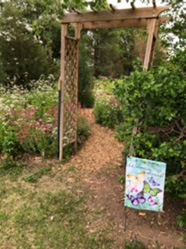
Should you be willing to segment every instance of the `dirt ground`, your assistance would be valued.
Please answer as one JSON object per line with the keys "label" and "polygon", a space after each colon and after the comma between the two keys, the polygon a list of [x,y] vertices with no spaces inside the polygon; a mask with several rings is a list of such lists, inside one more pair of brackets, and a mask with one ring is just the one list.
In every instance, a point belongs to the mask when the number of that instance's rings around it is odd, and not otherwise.
{"label": "dirt ground", "polygon": [[[77,168],[83,183],[83,191],[90,192],[92,193],[88,201],[87,208],[88,208],[87,213],[90,218],[90,223],[86,225],[88,230],[91,231],[107,226],[117,242],[114,248],[124,248],[125,235],[129,239],[136,238],[148,244],[150,248],[154,248],[157,240],[161,247],[162,248],[172,248],[175,246],[183,248],[184,244],[183,237],[183,229],[178,228],[176,224],[176,217],[180,210],[179,203],[170,201],[170,199],[165,195],[164,212],[160,213],[145,211],[141,211],[128,208],[125,210],[123,201],[124,193],[124,184],[119,183],[118,179],[124,174],[124,169],[122,153],[123,145],[114,139],[114,132],[108,128],[102,127],[94,123],[91,111],[85,110],[84,112],[89,118],[92,123],[91,134],[89,138],[79,152],[67,163],[63,167],[73,166]],[[91,213],[95,211],[103,211],[104,215],[100,218],[91,220]],[[126,218],[126,235],[124,231],[125,220]]]}

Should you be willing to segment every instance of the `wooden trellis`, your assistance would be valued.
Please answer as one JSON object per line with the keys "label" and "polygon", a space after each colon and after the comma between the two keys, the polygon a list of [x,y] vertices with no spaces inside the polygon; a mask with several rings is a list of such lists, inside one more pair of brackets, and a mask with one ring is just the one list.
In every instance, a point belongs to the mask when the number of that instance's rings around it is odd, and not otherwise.
{"label": "wooden trellis", "polygon": [[63,116],[63,146],[67,145],[71,143],[76,143],[76,134],[77,126],[76,128],[77,120],[77,69],[78,59],[77,55],[78,51],[78,41],[75,39],[66,36],[65,41],[66,46],[65,49],[65,57],[64,72],[65,78],[63,88],[63,106],[62,110]]}
{"label": "wooden trellis", "polygon": [[[122,9],[118,10],[112,5],[110,5],[110,10],[99,11],[94,8],[93,7],[91,12],[81,12],[75,8],[73,13],[67,13],[61,21],[62,30],[61,35],[61,69],[59,85],[59,118],[58,122],[59,154],[59,160],[62,160],[63,156],[63,150],[64,146],[74,143],[74,149],[77,150],[77,112],[78,80],[78,43],[80,39],[81,30],[84,29],[107,28],[117,28],[140,27],[147,27],[148,37],[146,48],[144,63],[144,69],[148,70],[149,66],[152,65],[154,54],[154,50],[158,32],[158,28],[160,24],[169,19],[169,17],[160,17],[159,15],[164,11],[168,10],[170,6],[165,6],[157,7],[155,1],[153,0],[153,7],[136,8],[133,2],[130,9]],[[68,26],[71,25],[75,27],[75,37],[68,37]]]}

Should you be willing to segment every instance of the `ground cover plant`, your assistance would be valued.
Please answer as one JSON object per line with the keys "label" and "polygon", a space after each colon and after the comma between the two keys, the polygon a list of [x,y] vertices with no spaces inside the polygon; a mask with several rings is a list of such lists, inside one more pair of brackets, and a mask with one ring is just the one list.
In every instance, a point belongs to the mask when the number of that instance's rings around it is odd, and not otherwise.
{"label": "ground cover plant", "polygon": [[[40,80],[31,82],[30,85],[31,90],[30,91],[22,89],[19,87],[12,87],[8,89],[1,88],[0,99],[1,108],[0,113],[0,152],[6,157],[15,157],[22,153],[39,154],[43,156],[53,156],[57,155],[57,128],[58,108],[57,110],[58,93],[54,77],[51,75],[48,79],[40,78]],[[78,135],[86,138],[89,134],[89,126],[85,118],[78,112]]]}

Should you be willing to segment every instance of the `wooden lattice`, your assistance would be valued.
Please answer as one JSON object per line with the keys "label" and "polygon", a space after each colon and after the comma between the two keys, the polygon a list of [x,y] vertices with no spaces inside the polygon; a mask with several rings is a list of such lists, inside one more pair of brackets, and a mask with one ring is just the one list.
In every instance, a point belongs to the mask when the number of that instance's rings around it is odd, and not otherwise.
{"label": "wooden lattice", "polygon": [[78,51],[78,42],[75,38],[66,37],[65,40],[65,58],[64,71],[65,79],[64,77],[63,100],[63,106],[62,104],[63,112],[63,147],[71,143],[76,142],[77,134],[76,136],[77,130],[77,79]]}

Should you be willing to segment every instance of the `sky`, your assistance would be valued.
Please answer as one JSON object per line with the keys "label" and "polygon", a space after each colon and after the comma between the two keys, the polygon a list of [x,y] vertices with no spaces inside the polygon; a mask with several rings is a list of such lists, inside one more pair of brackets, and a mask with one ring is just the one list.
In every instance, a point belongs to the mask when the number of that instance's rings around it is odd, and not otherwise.
{"label": "sky", "polygon": [[[110,5],[110,3],[112,4],[118,8],[119,9],[131,8],[130,2],[132,2],[132,0],[128,3],[124,0],[121,0],[121,3],[118,3],[117,0],[107,0]],[[148,5],[144,3],[140,3],[142,2],[140,0],[136,0],[135,5],[137,7],[148,7],[146,6],[151,7],[152,5],[153,7],[152,2],[151,0],[150,3]],[[165,5],[165,3],[163,4],[161,4],[161,0],[156,0],[157,7],[158,6]]]}

